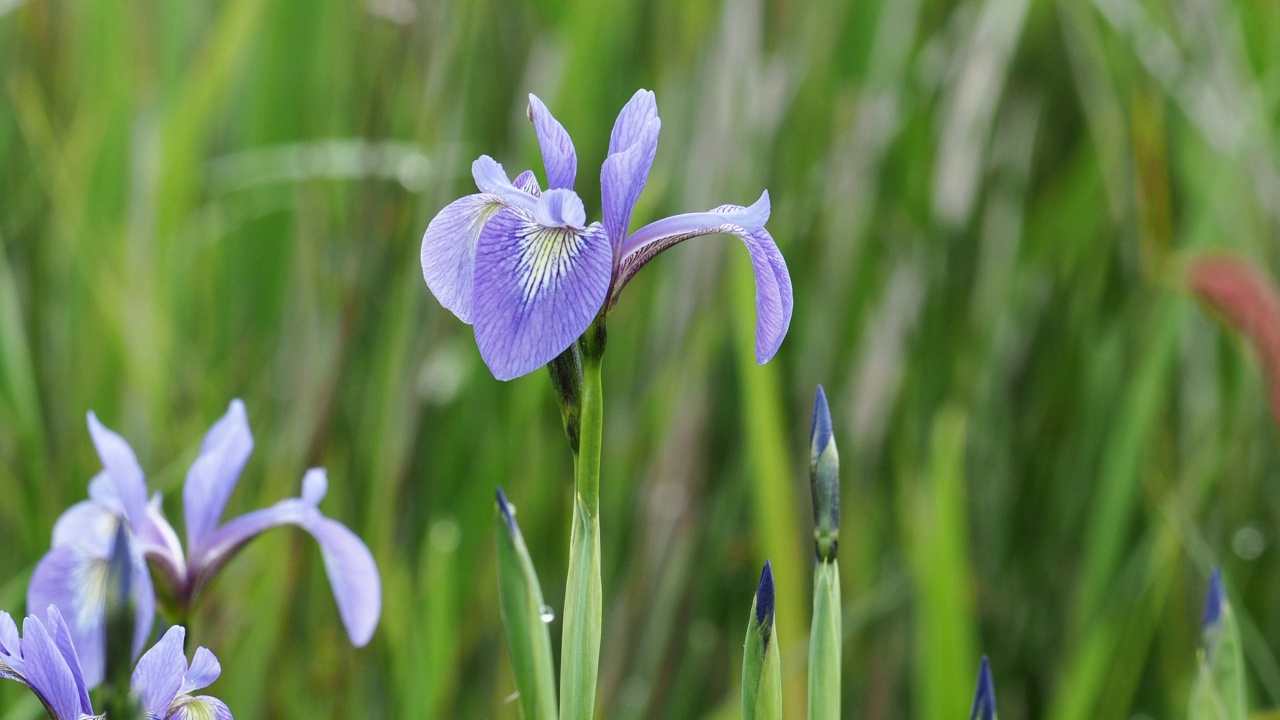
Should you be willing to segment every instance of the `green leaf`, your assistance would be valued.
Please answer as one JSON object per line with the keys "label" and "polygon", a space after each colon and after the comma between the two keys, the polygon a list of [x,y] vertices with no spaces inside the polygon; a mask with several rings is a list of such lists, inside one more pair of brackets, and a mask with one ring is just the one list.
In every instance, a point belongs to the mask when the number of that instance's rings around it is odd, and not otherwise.
{"label": "green leaf", "polygon": [[776,636],[773,578],[770,563],[766,561],[753,603],[745,642],[742,681],[743,691],[742,714],[743,720],[776,720],[782,717],[782,705],[780,653]]}
{"label": "green leaf", "polygon": [[547,618],[549,611],[544,604],[538,579],[514,516],[514,511],[499,488],[497,492],[498,516],[498,559],[500,603],[511,663],[516,682],[523,717],[527,720],[552,720],[556,717],[555,680]]}
{"label": "green leaf", "polygon": [[809,717],[813,720],[839,720],[841,699],[840,685],[842,625],[839,571],[837,562],[833,560],[828,562],[818,562],[815,567],[814,598],[814,607],[809,650]]}
{"label": "green leaf", "polygon": [[1239,631],[1232,607],[1226,595],[1219,570],[1215,569],[1210,581],[1202,630],[1202,646],[1197,655],[1198,673],[1192,689],[1188,715],[1191,720],[1245,720],[1248,716],[1248,710],[1245,681],[1245,669]]}

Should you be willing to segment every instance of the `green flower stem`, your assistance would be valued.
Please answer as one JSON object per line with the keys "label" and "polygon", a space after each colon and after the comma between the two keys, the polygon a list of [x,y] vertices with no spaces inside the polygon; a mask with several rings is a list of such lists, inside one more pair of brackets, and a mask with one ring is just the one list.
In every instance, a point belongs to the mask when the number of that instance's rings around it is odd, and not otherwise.
{"label": "green flower stem", "polygon": [[841,651],[841,602],[838,563],[834,560],[816,562],[815,567],[814,596],[814,608],[811,632],[809,664],[809,710],[808,717],[812,720],[839,720],[841,698],[840,685]]}
{"label": "green flower stem", "polygon": [[575,498],[564,615],[560,696],[561,719],[570,720],[590,720],[594,712],[602,620],[601,551],[599,520],[599,485],[603,414],[601,363],[604,346],[604,329],[601,321],[597,321],[583,338],[582,377],[579,447],[575,463]]}

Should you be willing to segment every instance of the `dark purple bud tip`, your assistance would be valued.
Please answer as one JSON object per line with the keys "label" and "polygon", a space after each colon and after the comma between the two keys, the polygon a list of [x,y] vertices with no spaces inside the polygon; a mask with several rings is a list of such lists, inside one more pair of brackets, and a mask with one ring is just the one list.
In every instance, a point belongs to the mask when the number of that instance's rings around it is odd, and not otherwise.
{"label": "dark purple bud tip", "polygon": [[1225,597],[1220,567],[1215,567],[1212,572],[1208,588],[1202,622],[1202,630],[1216,624],[1220,618]]}
{"label": "dark purple bud tip", "polygon": [[832,434],[832,424],[828,404],[823,387],[819,384],[816,389],[811,426],[811,446],[814,453],[819,453],[830,443]]}
{"label": "dark purple bud tip", "polygon": [[766,559],[756,592],[756,620],[758,626],[771,626],[773,622],[775,597],[773,576],[770,562]]}
{"label": "dark purple bud tip", "polygon": [[994,687],[988,657],[984,655],[981,660],[979,677],[970,720],[996,720],[996,703]]}
{"label": "dark purple bud tip", "polygon": [[502,515],[505,522],[511,532],[517,532],[517,527],[514,516],[514,509],[508,501],[502,489],[499,486],[496,491],[496,499],[499,510]]}

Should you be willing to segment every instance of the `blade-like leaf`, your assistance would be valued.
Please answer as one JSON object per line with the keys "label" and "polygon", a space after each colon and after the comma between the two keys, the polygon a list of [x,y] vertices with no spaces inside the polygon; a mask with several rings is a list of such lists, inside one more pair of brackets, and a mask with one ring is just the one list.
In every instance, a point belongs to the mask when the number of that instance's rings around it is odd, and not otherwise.
{"label": "blade-like leaf", "polygon": [[809,717],[813,720],[839,720],[841,702],[840,685],[842,622],[841,617],[841,601],[838,564],[834,559],[828,562],[818,562],[815,566],[814,599],[814,610],[811,630],[809,664]]}
{"label": "blade-like leaf", "polygon": [[539,583],[525,544],[514,517],[513,509],[499,488],[497,492],[498,516],[498,562],[500,603],[512,668],[514,673],[523,717],[527,720],[554,720],[557,712],[554,670],[548,626],[549,611],[544,605]]}

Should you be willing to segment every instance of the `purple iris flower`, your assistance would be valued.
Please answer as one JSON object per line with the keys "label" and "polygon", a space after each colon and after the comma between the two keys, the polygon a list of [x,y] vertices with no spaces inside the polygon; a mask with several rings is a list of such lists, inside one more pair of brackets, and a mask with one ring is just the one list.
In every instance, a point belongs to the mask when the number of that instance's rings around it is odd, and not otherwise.
{"label": "purple iris flower", "polygon": [[137,594],[135,653],[140,652],[154,624],[155,596],[147,561],[154,564],[180,610],[188,611],[219,569],[248,541],[267,530],[284,525],[299,526],[317,539],[341,618],[354,645],[363,646],[370,640],[382,610],[380,577],[372,555],[363,542],[345,525],[324,516],[317,507],[328,489],[324,469],[311,469],[303,476],[301,497],[285,500],[220,524],[222,513],[254,445],[244,405],[235,399],[224,416],[208,431],[197,458],[188,472],[184,488],[186,552],[163,512],[159,492],[148,498],[144,475],[128,442],[101,424],[93,413],[88,415],[89,432],[105,469],[89,482],[89,500],[75,504],[60,517],[53,531],[53,546],[36,567],[28,589],[28,608],[56,606],[68,620],[70,633],[80,651],[84,677],[91,688],[101,682],[103,669],[105,581],[116,524],[123,521],[131,533],[134,552],[134,587]]}
{"label": "purple iris flower", "polygon": [[[57,607],[49,605],[45,622],[33,613],[24,620],[21,637],[13,619],[8,613],[0,612],[0,677],[25,684],[42,703],[52,720],[86,720],[99,717],[93,710],[81,662],[70,631]],[[145,717],[157,720],[233,720],[228,707],[216,698],[191,694],[210,685],[219,677],[221,668],[213,653],[202,647],[197,649],[189,666],[183,651],[185,629],[176,625],[170,628],[159,642],[141,657],[131,678],[132,691],[139,697]]]}
{"label": "purple iris flower", "polygon": [[530,170],[511,180],[498,162],[485,154],[473,163],[472,172],[480,193],[461,198],[443,208],[430,223],[423,238],[421,260],[426,284],[444,307],[472,326],[483,359],[498,380],[507,380],[524,375],[551,361],[580,337],[598,316],[606,316],[633,275],[656,254],[685,240],[702,235],[722,233],[738,235],[748,247],[756,277],[756,360],[763,365],[777,352],[789,325],[793,304],[792,288],[785,261],[764,225],[771,214],[767,190],[751,207],[724,205],[707,212],[683,214],[661,219],[628,234],[631,214],[645,184],[655,156],[660,125],[654,93],[640,89],[625,106],[615,122],[601,176],[603,223],[587,223],[583,203],[572,189],[578,163],[570,136],[536,96],[529,95],[529,113],[539,141],[549,189],[542,191]]}

